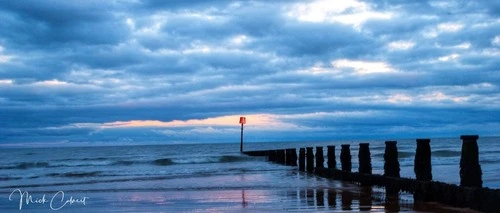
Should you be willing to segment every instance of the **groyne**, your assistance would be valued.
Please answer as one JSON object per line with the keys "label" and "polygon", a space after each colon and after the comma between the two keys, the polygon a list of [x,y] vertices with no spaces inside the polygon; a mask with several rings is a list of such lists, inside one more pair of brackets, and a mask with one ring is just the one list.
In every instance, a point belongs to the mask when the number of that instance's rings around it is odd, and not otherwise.
{"label": "groyne", "polygon": [[297,149],[249,151],[243,153],[252,156],[262,156],[275,163],[292,166],[297,166],[297,161],[299,170],[327,178],[351,182],[366,186],[372,186],[385,187],[387,196],[397,195],[400,191],[413,194],[414,201],[435,202],[455,207],[472,209],[485,212],[500,212],[500,189],[492,189],[482,186],[482,173],[479,158],[477,139],[478,135],[461,135],[462,145],[460,165],[460,179],[460,185],[450,184],[432,180],[432,171],[430,139],[416,139],[416,151],[414,163],[414,170],[416,179],[400,177],[400,166],[398,156],[397,141],[385,141],[384,174],[372,174],[370,150],[368,143],[360,143],[358,156],[359,168],[357,172],[352,172],[352,158],[349,144],[342,144],[340,158],[341,169],[337,169],[334,145],[327,146],[327,162],[328,168],[324,167],[323,147],[315,147],[315,153],[312,147],[299,148],[299,155],[297,159]]}

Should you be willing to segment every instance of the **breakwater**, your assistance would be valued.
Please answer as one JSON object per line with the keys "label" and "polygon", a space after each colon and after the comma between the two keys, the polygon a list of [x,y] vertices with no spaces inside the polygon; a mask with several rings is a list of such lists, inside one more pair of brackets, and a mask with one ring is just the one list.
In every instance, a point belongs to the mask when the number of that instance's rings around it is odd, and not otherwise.
{"label": "breakwater", "polygon": [[298,170],[314,174],[322,177],[357,183],[361,185],[385,187],[387,196],[397,195],[400,191],[412,194],[415,201],[436,202],[455,207],[468,208],[486,212],[500,212],[500,189],[482,188],[482,172],[479,163],[477,140],[478,135],[461,135],[462,147],[459,174],[449,174],[460,176],[460,185],[450,184],[432,180],[432,171],[430,139],[417,139],[414,165],[415,179],[407,178],[401,178],[399,174],[400,170],[398,156],[397,141],[385,141],[384,174],[372,174],[369,144],[365,143],[360,144],[358,156],[359,168],[357,172],[352,172],[352,157],[349,144],[341,144],[340,163],[340,169],[337,168],[335,152],[335,146],[327,146],[327,168],[324,167],[323,147],[309,147],[299,148],[298,159],[296,149],[265,150],[259,151],[249,151],[244,153],[251,156],[266,156],[270,161],[280,164],[292,166],[296,166],[298,161]]}

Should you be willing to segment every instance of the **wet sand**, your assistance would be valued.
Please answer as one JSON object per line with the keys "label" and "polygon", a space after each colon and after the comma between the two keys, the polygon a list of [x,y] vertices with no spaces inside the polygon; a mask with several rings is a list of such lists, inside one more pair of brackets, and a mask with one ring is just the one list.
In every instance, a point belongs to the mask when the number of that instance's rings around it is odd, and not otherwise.
{"label": "wet sand", "polygon": [[[241,189],[160,191],[139,191],[99,192],[66,192],[66,200],[71,196],[75,198],[88,197],[85,204],[79,203],[67,204],[57,212],[83,212],[285,212],[356,212],[360,211],[379,212],[474,212],[466,209],[455,209],[432,203],[419,203],[415,204],[410,200],[405,200],[405,196],[386,198],[383,190],[370,187],[360,187],[350,184],[343,184],[342,187],[293,188],[275,189]],[[42,204],[30,203],[22,206],[22,211],[33,212],[50,212],[51,208],[49,203]],[[16,201],[3,200],[0,205],[4,212],[20,212]],[[46,193],[48,199],[52,196],[49,192],[37,192],[32,195],[37,198]],[[56,202],[56,206],[61,204]]]}

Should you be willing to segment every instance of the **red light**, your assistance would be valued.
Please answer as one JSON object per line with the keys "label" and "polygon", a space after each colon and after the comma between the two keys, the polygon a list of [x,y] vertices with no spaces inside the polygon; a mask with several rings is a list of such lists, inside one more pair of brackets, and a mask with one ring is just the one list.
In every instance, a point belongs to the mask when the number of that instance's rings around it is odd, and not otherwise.
{"label": "red light", "polygon": [[246,117],[240,117],[239,123],[242,124],[246,124]]}

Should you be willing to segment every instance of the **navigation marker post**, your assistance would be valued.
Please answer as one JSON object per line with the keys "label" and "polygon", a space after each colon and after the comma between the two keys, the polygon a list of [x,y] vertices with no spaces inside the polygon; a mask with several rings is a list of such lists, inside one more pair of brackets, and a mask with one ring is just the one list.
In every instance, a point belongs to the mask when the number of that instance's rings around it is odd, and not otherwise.
{"label": "navigation marker post", "polygon": [[246,117],[240,117],[239,123],[241,124],[241,136],[240,149],[241,154],[243,151],[243,128],[245,123],[246,125]]}

